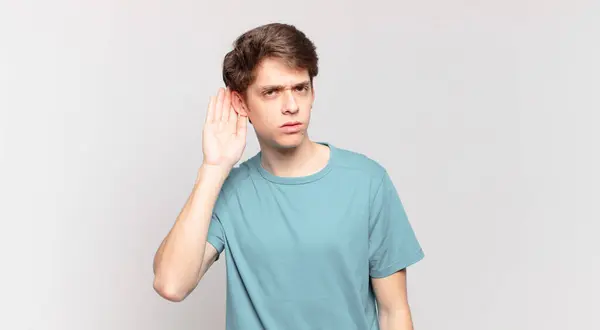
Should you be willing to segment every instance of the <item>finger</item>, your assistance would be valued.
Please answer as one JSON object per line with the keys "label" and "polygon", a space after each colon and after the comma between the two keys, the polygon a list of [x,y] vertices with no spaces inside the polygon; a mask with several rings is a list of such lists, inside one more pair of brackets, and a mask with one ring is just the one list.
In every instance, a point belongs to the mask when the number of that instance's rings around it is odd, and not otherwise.
{"label": "finger", "polygon": [[225,123],[229,120],[230,116],[231,100],[231,92],[228,88],[225,92],[224,101],[222,106],[223,108],[221,121]]}
{"label": "finger", "polygon": [[207,112],[205,120],[205,123],[210,123],[214,122],[215,117],[214,116],[215,112],[215,108],[216,98],[213,96],[212,95],[209,99],[209,103],[208,105]]}
{"label": "finger", "polygon": [[215,112],[214,116],[215,120],[215,122],[219,122],[221,120],[222,114],[222,108],[224,96],[224,92],[222,88],[219,88],[216,99]]}
{"label": "finger", "polygon": [[246,117],[239,114],[237,116],[237,123],[236,127],[237,133],[236,131],[237,136],[241,138],[245,138],[246,137],[247,129],[247,121],[248,121],[247,117]]}
{"label": "finger", "polygon": [[235,109],[232,104],[229,109],[229,115],[227,124],[229,129],[231,129],[235,134],[237,119],[237,113],[235,110]]}

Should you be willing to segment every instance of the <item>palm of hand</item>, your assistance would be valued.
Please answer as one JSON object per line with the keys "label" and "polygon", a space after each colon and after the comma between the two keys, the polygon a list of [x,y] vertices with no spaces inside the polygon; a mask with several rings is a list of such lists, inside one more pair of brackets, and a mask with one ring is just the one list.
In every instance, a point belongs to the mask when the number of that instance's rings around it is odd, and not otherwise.
{"label": "palm of hand", "polygon": [[212,97],[208,107],[207,116],[203,132],[203,151],[205,164],[232,167],[238,162],[243,153],[246,144],[247,118],[236,113],[231,102],[231,92],[228,90],[224,91],[220,89],[216,97]]}

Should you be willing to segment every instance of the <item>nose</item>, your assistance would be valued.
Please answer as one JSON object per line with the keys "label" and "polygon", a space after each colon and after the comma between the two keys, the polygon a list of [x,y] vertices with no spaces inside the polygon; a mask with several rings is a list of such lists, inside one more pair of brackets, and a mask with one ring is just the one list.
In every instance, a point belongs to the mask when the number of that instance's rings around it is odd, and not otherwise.
{"label": "nose", "polygon": [[288,90],[285,92],[285,96],[283,108],[282,108],[284,113],[288,113],[293,114],[298,112],[299,111],[299,107],[296,101],[292,92]]}

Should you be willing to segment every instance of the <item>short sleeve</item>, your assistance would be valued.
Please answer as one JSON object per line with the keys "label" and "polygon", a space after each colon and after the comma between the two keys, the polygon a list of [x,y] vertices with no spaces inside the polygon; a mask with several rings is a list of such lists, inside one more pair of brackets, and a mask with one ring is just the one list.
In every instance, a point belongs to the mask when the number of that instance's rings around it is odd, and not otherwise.
{"label": "short sleeve", "polygon": [[211,244],[218,252],[217,261],[225,246],[225,236],[223,227],[221,221],[221,217],[223,217],[224,208],[222,206],[222,196],[219,196],[216,203],[212,214],[207,236],[207,242]]}
{"label": "short sleeve", "polygon": [[372,200],[369,228],[369,258],[370,276],[375,278],[386,277],[419,261],[424,257],[424,253],[417,239],[414,231],[408,219],[404,208],[396,189],[387,172],[385,172]]}
{"label": "short sleeve", "polygon": [[[209,243],[217,250],[220,255],[224,249],[225,240],[224,239],[223,229],[221,224],[217,216],[213,213],[209,227],[207,238],[207,242]],[[216,257],[219,259],[219,256]]]}

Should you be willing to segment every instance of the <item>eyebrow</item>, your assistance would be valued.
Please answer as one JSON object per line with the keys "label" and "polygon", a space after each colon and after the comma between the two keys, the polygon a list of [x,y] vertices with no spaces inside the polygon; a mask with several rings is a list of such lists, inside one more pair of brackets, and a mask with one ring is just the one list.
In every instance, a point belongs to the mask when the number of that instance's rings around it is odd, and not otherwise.
{"label": "eyebrow", "polygon": [[[285,85],[267,85],[260,87],[261,92],[262,91],[275,90],[281,90],[285,88]],[[298,83],[292,85],[292,88],[302,87],[306,87],[310,86],[310,81],[306,80],[308,81],[305,81]]]}

